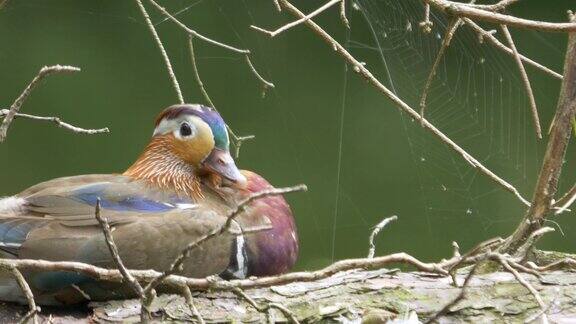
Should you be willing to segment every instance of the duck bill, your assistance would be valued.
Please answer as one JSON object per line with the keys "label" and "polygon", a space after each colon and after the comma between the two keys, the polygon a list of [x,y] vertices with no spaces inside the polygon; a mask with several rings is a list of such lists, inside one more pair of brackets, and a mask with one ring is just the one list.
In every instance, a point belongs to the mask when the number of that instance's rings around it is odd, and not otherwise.
{"label": "duck bill", "polygon": [[208,171],[213,172],[221,176],[234,184],[235,187],[244,188],[247,183],[247,179],[240,171],[235,164],[234,160],[229,152],[220,149],[214,148],[210,154],[202,163],[202,164]]}

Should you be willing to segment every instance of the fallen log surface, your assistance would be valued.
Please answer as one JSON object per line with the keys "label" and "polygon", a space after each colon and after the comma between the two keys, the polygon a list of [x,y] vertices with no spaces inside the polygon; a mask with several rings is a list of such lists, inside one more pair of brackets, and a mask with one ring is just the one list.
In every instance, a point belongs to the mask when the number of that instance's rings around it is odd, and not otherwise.
{"label": "fallen log surface", "polygon": [[[302,322],[318,322],[328,320],[351,321],[367,323],[384,323],[389,319],[405,316],[412,311],[416,312],[419,320],[424,322],[439,311],[459,294],[461,289],[452,285],[450,278],[418,272],[401,272],[393,270],[382,269],[371,271],[360,270],[341,272],[329,278],[315,282],[300,282],[274,287],[246,290],[247,295],[260,304],[273,302],[284,305]],[[524,287],[507,271],[475,275],[469,285],[465,298],[453,306],[448,313],[440,318],[439,323],[484,322],[492,321],[523,322],[542,311],[528,290]],[[194,294],[194,301],[205,322],[266,322],[270,315],[275,322],[288,322],[283,314],[275,309],[269,314],[260,313],[246,302],[230,292],[203,292]],[[539,292],[545,303],[549,306],[546,313],[550,322],[559,322],[576,318],[576,272],[556,271],[544,273],[540,279],[528,274],[522,274]],[[92,303],[86,308],[59,309],[44,307],[40,316],[40,323],[49,320],[53,323],[84,322],[138,322],[140,318],[140,302],[135,299]],[[165,294],[156,298],[151,308],[157,320],[192,321],[196,319],[190,310],[184,298],[180,296]],[[0,323],[17,322],[21,316],[27,312],[27,307],[3,303],[0,307]],[[461,285],[466,274],[459,274],[458,280]]]}

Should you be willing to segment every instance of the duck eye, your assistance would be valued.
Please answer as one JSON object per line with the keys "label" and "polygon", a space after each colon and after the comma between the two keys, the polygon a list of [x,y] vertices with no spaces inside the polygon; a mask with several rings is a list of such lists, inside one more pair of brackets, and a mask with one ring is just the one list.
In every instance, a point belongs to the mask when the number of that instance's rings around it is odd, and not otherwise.
{"label": "duck eye", "polygon": [[180,132],[181,136],[186,137],[191,135],[192,134],[192,130],[189,124],[187,123],[182,123],[180,128]]}

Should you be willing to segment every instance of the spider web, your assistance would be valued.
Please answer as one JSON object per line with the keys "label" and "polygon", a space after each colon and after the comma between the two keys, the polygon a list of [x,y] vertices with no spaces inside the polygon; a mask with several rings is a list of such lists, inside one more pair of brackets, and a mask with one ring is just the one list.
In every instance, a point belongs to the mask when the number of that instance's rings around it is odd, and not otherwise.
{"label": "spider web", "polygon": [[[535,136],[525,89],[519,77],[518,69],[509,55],[493,47],[488,41],[480,42],[477,34],[467,26],[460,26],[443,57],[428,93],[426,118],[443,132],[493,171],[517,187],[526,197],[539,160],[538,155],[539,145]],[[474,228],[468,231],[489,231],[491,236],[501,234],[497,225],[511,226],[517,222],[522,212],[522,206],[511,207],[501,202],[502,199],[515,200],[491,182],[436,138],[421,128],[417,122],[402,114],[402,122],[419,185],[417,196],[423,206],[429,233],[433,235],[446,235],[446,230],[437,227],[460,223]],[[419,103],[427,78],[442,42],[448,23],[444,18],[431,13],[433,25],[432,33],[425,34],[419,25],[424,16],[423,3],[417,0],[358,0],[351,5],[364,19],[373,37],[367,41],[365,35],[352,35],[347,47],[360,57],[379,61],[375,69],[373,63],[370,67],[384,84],[415,109],[419,109]]]}

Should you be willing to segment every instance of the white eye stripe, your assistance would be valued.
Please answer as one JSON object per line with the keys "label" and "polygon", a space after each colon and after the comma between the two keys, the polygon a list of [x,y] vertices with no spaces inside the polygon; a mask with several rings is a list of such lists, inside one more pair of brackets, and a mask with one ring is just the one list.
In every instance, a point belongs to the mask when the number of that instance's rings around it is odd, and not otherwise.
{"label": "white eye stripe", "polygon": [[[197,120],[201,120],[198,117],[189,115],[185,115],[178,118],[172,119],[163,119],[154,130],[153,136],[160,135],[164,135],[169,133],[173,133],[176,138],[180,139],[187,138],[191,138],[195,136],[198,131],[196,125]],[[183,137],[180,131],[183,123],[186,123],[190,126],[191,134]]]}

